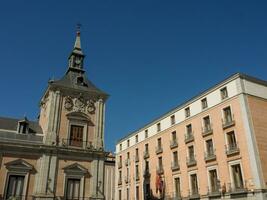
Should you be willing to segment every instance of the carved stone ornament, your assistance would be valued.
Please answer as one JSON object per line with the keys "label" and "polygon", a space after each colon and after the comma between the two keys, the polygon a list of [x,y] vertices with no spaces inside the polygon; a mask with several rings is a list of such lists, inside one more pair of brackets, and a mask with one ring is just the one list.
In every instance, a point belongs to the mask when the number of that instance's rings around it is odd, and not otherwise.
{"label": "carved stone ornament", "polygon": [[73,101],[71,97],[69,96],[68,95],[65,99],[65,103],[64,106],[66,110],[71,111],[73,108]]}
{"label": "carved stone ornament", "polygon": [[66,98],[65,96],[65,101],[64,108],[68,111],[82,112],[88,114],[94,114],[95,112],[95,101],[91,99],[86,101],[84,99],[82,96],[80,96],[77,98],[73,98],[69,96],[67,96]]}
{"label": "carved stone ornament", "polygon": [[94,101],[93,100],[89,100],[88,102],[87,100],[87,108],[86,109],[88,113],[93,114],[95,113],[95,108],[96,110],[94,103]]}

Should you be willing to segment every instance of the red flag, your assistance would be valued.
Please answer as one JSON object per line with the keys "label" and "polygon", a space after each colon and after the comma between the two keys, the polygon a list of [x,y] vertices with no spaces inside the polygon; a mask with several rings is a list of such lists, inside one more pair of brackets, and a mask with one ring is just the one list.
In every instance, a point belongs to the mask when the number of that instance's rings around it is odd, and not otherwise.
{"label": "red flag", "polygon": [[161,182],[161,178],[159,174],[156,174],[156,192],[157,194],[160,189]]}

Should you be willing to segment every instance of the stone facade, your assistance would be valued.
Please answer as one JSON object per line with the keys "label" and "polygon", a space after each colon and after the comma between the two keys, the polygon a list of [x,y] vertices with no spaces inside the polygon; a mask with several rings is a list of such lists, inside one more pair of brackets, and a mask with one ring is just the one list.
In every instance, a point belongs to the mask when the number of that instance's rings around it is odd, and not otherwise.
{"label": "stone facade", "polygon": [[59,80],[51,80],[40,102],[40,114],[38,122],[31,122],[26,119],[19,120],[3,118],[0,121],[0,199],[62,199],[109,199],[114,199],[114,184],[106,184],[105,180],[112,175],[115,164],[114,158],[109,153],[104,151],[104,129],[105,105],[108,95],[94,86],[87,78],[83,67],[84,55],[81,48],[80,33],[78,30],[74,47],[69,57],[69,62],[66,74]]}

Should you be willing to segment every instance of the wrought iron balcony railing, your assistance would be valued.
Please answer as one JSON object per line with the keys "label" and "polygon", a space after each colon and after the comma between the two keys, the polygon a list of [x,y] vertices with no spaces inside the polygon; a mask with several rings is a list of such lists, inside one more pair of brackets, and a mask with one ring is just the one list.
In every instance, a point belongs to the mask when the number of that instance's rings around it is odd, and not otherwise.
{"label": "wrought iron balcony railing", "polygon": [[157,146],[155,151],[157,155],[158,154],[159,154],[163,152],[163,150],[162,146]]}
{"label": "wrought iron balcony railing", "polygon": [[144,160],[145,159],[149,158],[149,151],[144,151],[143,156]]}
{"label": "wrought iron balcony railing", "polygon": [[230,114],[232,115],[226,116],[226,117],[222,119],[222,125],[223,129],[226,129],[227,128],[235,125],[234,114]]}
{"label": "wrought iron balcony railing", "polygon": [[185,136],[185,143],[188,143],[194,141],[194,137],[193,132],[188,132],[190,133],[186,133]]}
{"label": "wrought iron balcony railing", "polygon": [[204,137],[212,134],[213,132],[212,125],[210,124],[208,124],[203,127],[202,128],[202,136]]}
{"label": "wrought iron balcony railing", "polygon": [[129,166],[130,164],[130,159],[129,158],[125,159],[124,163],[125,161],[125,166]]}
{"label": "wrought iron balcony railing", "polygon": [[198,163],[197,162],[195,158],[195,155],[193,155],[188,157],[187,158],[187,166],[189,167],[194,166]]}
{"label": "wrought iron balcony railing", "polygon": [[171,163],[171,167],[172,171],[175,171],[180,169],[180,167],[178,161],[174,161]]}
{"label": "wrought iron balcony railing", "polygon": [[177,139],[173,139],[171,140],[170,141],[170,148],[172,149],[178,147],[178,143]]}
{"label": "wrought iron balcony railing", "polygon": [[151,175],[149,169],[145,169],[143,172],[144,179],[145,178],[149,178]]}
{"label": "wrought iron balcony railing", "polygon": [[164,173],[163,166],[158,166],[157,169],[157,174],[163,174]]}
{"label": "wrought iron balcony railing", "polygon": [[208,161],[216,160],[216,158],[215,149],[211,149],[206,152],[205,153],[205,159],[206,163]]}
{"label": "wrought iron balcony railing", "polygon": [[135,155],[135,162],[139,162],[139,155]]}
{"label": "wrought iron balcony railing", "polygon": [[118,168],[118,169],[122,168],[122,162],[120,161],[118,161],[118,166],[117,164]]}
{"label": "wrought iron balcony railing", "polygon": [[231,143],[227,145],[226,146],[226,153],[228,156],[236,154],[238,154],[240,151],[238,144],[239,143]]}

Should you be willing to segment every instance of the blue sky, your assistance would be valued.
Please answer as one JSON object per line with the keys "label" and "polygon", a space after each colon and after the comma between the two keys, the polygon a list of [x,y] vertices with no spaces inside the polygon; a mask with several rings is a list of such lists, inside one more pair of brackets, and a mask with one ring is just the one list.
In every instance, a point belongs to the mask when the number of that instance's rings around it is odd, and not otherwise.
{"label": "blue sky", "polygon": [[0,57],[1,61],[0,86],[0,116],[21,117],[25,114],[32,120],[36,119],[39,111],[38,103],[46,87],[49,78],[59,78],[65,73],[67,65],[67,58],[72,49],[75,37],[75,26],[77,22],[82,23],[82,45],[83,51],[86,55],[85,66],[89,78],[99,87],[111,95],[106,106],[105,142],[107,150],[113,150],[117,140],[130,132],[135,130],[188,99],[236,72],[242,72],[267,80],[267,1],[234,1],[230,0],[216,1],[197,0],[187,1],[162,1],[157,0],[149,1],[112,1],[108,0],[74,1],[11,1],[1,1],[0,14]]}

